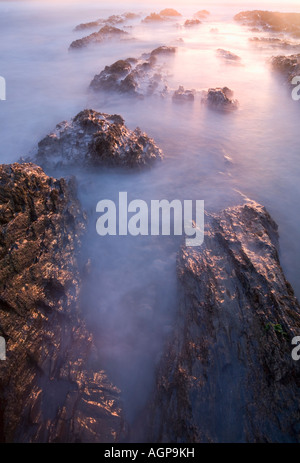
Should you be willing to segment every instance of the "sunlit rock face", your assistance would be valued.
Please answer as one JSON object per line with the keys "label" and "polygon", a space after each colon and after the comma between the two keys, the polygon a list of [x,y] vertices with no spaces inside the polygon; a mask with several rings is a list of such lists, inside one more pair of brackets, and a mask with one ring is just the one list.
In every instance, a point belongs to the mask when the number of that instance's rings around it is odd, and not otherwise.
{"label": "sunlit rock face", "polygon": [[258,27],[265,31],[276,32],[282,32],[291,33],[295,37],[300,37],[300,13],[284,13],[267,11],[257,10],[252,11],[244,11],[237,14],[234,18],[237,21],[241,22],[246,25],[253,27]]}
{"label": "sunlit rock face", "polygon": [[68,49],[78,49],[86,47],[92,44],[100,44],[109,40],[113,40],[117,39],[119,40],[128,37],[129,35],[128,33],[116,27],[107,24],[100,29],[100,30],[80,39],[73,41]]}
{"label": "sunlit rock face", "polygon": [[211,88],[207,91],[202,93],[202,103],[211,109],[221,111],[230,111],[238,109],[239,105],[238,101],[232,98],[234,94],[232,90],[227,87],[222,88]]}
{"label": "sunlit rock face", "polygon": [[293,83],[292,82],[293,78],[300,75],[300,54],[294,54],[296,55],[284,56],[279,56],[271,58],[271,64],[274,70],[280,73],[289,84]]}
{"label": "sunlit rock face", "polygon": [[80,165],[92,167],[107,166],[134,167],[146,167],[151,165],[156,161],[162,159],[163,154],[155,142],[138,128],[132,131],[127,128],[121,116],[104,114],[91,110],[84,110],[78,114],[70,121],[64,121],[57,125],[55,130],[44,138],[38,145],[36,152],[32,156],[31,160],[44,167],[71,166],[76,166]]}
{"label": "sunlit rock face", "polygon": [[88,331],[81,317],[78,300],[81,277],[78,261],[81,238],[85,230],[85,217],[76,198],[75,180],[57,180],[47,176],[40,167],[30,164],[15,164],[0,166],[0,238],[1,242],[0,265],[0,335],[5,337],[7,345],[7,360],[0,362],[0,441],[9,442],[114,442],[124,436],[124,426],[118,389],[110,382],[97,357],[92,334]]}
{"label": "sunlit rock face", "polygon": [[300,308],[291,288],[284,276],[278,257],[278,239],[277,226],[264,208],[256,203],[249,202],[245,205],[227,209],[218,215],[208,216],[204,244],[199,248],[182,248],[178,256],[179,308],[174,331],[157,372],[157,390],[155,399],[151,405],[152,415],[150,441],[169,442],[299,442],[299,395],[300,365],[291,358],[291,340],[300,331]]}

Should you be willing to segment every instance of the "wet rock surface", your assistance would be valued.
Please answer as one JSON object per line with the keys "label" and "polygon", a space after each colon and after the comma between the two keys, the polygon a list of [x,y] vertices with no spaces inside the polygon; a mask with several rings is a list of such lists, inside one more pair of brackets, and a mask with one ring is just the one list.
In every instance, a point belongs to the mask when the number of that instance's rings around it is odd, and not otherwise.
{"label": "wet rock surface", "polygon": [[97,32],[93,33],[88,36],[78,39],[72,42],[69,48],[70,50],[74,49],[78,49],[86,47],[92,44],[100,44],[106,41],[111,40],[118,40],[123,39],[129,37],[129,34],[125,31],[113,26],[105,25]]}
{"label": "wet rock surface", "polygon": [[257,10],[252,11],[246,11],[238,13],[234,18],[236,21],[241,22],[251,27],[258,27],[265,31],[274,32],[280,32],[289,33],[296,37],[300,37],[300,13],[284,13],[267,11]]}
{"label": "wet rock surface", "polygon": [[182,248],[178,256],[179,306],[174,332],[167,345],[157,375],[156,396],[150,407],[151,423],[150,442],[188,443],[201,442],[299,442],[299,401],[300,365],[291,358],[291,339],[299,333],[300,323],[300,307],[289,284],[285,279],[278,257],[278,235],[277,226],[264,208],[256,203],[250,202],[242,206],[233,207],[207,219],[204,244],[199,248]]}
{"label": "wet rock surface", "polygon": [[202,103],[206,104],[210,108],[215,110],[224,111],[229,111],[238,109],[239,104],[237,100],[233,98],[234,92],[227,87],[221,88],[210,88],[207,92],[203,92],[202,97]]}
{"label": "wet rock surface", "polygon": [[82,165],[88,167],[110,166],[129,167],[145,167],[150,166],[156,161],[162,159],[163,154],[155,142],[138,128],[132,131],[127,128],[122,117],[118,115],[110,115],[90,110],[84,110],[78,114],[70,121],[64,121],[57,125],[55,131],[46,136],[38,145],[37,151],[32,155],[30,159],[43,167],[74,166]]}
{"label": "wet rock surface", "polygon": [[86,219],[77,200],[74,180],[56,179],[47,176],[40,167],[32,164],[15,164],[0,166],[0,221],[1,259],[0,335],[6,338],[7,348],[7,360],[0,363],[0,440],[6,442],[114,442],[124,437],[125,433],[119,390],[111,383],[101,366],[94,345],[93,334],[86,329],[79,305],[79,291],[81,276],[78,260],[81,238],[85,230]]}
{"label": "wet rock surface", "polygon": [[300,44],[287,40],[275,37],[253,37],[249,39],[251,43],[262,48],[275,48],[291,50],[294,49],[300,49]]}

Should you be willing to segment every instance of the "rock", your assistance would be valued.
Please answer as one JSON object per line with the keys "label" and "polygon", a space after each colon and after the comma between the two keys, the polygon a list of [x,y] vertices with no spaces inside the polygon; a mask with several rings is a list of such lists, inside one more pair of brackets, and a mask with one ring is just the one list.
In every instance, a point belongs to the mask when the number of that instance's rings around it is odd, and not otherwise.
{"label": "rock", "polygon": [[249,26],[254,27],[259,27],[264,30],[268,31],[289,33],[296,37],[300,37],[300,13],[285,13],[257,10],[252,11],[244,11],[237,14],[234,18],[235,20],[240,22],[245,23]]}
{"label": "rock", "polygon": [[161,16],[174,17],[179,17],[183,16],[176,10],[171,8],[167,8],[160,11],[159,15]]}
{"label": "rock", "polygon": [[179,103],[192,102],[194,101],[195,97],[195,90],[185,90],[183,86],[179,86],[178,90],[175,91],[172,97],[173,102]]}
{"label": "rock", "polygon": [[207,92],[203,93],[202,102],[206,104],[210,108],[223,111],[227,111],[236,110],[238,107],[238,102],[236,99],[232,99],[233,95],[233,91],[227,87],[222,88],[210,88]]}
{"label": "rock", "polygon": [[160,46],[152,51],[150,55],[150,56],[154,57],[153,56],[173,54],[176,53],[177,49],[176,47],[164,46]]}
{"label": "rock", "polygon": [[30,164],[0,165],[0,237],[1,243],[0,264],[0,335],[5,337],[7,345],[7,360],[0,362],[0,441],[6,442],[116,442],[126,437],[119,391],[111,382],[103,369],[94,346],[93,334],[86,328],[79,305],[79,294],[81,282],[78,254],[86,220],[76,196],[76,187],[74,180],[56,179],[47,176],[40,167]]}
{"label": "rock", "polygon": [[85,47],[91,44],[98,44],[108,40],[124,38],[130,35],[126,32],[113,26],[105,25],[97,32],[90,34],[90,35],[74,41],[70,44],[70,49],[77,49]]}
{"label": "rock", "polygon": [[197,26],[201,24],[201,21],[198,19],[192,19],[190,20],[186,20],[184,24],[184,27],[192,27]]}
{"label": "rock", "polygon": [[31,160],[44,167],[73,166],[90,166],[94,167],[105,166],[134,167],[144,167],[152,165],[154,161],[162,159],[163,154],[154,141],[138,128],[132,131],[127,128],[121,116],[102,113],[86,109],[78,114],[70,121],[64,121],[57,125],[55,130],[38,143],[38,147]]}
{"label": "rock", "polygon": [[226,60],[233,61],[240,61],[241,59],[239,56],[229,51],[222,49],[218,49],[217,51],[217,55],[221,58],[222,58]]}
{"label": "rock", "polygon": [[200,19],[206,19],[210,14],[210,12],[206,10],[201,10],[197,12],[194,15],[195,18]]}
{"label": "rock", "polygon": [[166,21],[168,18],[165,16],[161,16],[160,14],[154,13],[152,13],[146,17],[141,21],[144,23],[159,22]]}
{"label": "rock", "polygon": [[176,47],[161,46],[152,51],[150,54],[145,54],[138,59],[130,58],[123,60],[119,60],[110,66],[106,66],[105,69],[95,76],[90,84],[90,88],[95,91],[111,91],[126,94],[140,98],[152,95],[166,96],[167,90],[166,77],[162,74],[163,69],[156,59],[162,56],[172,55],[177,51]]}
{"label": "rock", "polygon": [[248,39],[250,42],[255,44],[256,45],[266,45],[273,48],[288,49],[292,50],[293,49],[300,49],[300,45],[299,43],[295,43],[291,41],[285,40],[279,39],[281,38],[271,37],[253,37]]}
{"label": "rock", "polygon": [[83,30],[96,28],[100,26],[102,24],[103,20],[97,20],[99,21],[94,21],[86,23],[83,23],[76,26],[74,30],[77,31],[81,31]]}
{"label": "rock", "polygon": [[274,70],[280,73],[289,85],[291,85],[293,78],[300,75],[300,54],[293,55],[287,56],[282,56],[272,57],[271,64]]}
{"label": "rock", "polygon": [[182,248],[179,254],[177,268],[179,290],[179,308],[173,334],[168,342],[161,362],[158,368],[155,399],[151,403],[148,411],[151,415],[149,442],[187,443],[208,442],[278,442],[299,442],[299,409],[300,405],[299,384],[300,362],[293,361],[291,339],[300,333],[300,308],[292,290],[283,273],[278,256],[278,237],[277,226],[264,208],[252,202],[241,206],[230,208],[217,215],[213,215],[206,225],[205,242],[200,248]]}

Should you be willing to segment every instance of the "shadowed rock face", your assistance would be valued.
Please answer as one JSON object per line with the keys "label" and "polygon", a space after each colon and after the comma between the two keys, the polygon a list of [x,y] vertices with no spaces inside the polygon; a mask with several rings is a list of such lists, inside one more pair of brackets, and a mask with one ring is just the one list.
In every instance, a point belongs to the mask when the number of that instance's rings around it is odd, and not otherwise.
{"label": "shadowed rock face", "polygon": [[300,365],[291,358],[291,340],[300,331],[300,308],[291,288],[285,279],[278,259],[277,226],[263,207],[254,202],[242,206],[231,208],[210,218],[207,225],[204,244],[199,248],[182,248],[178,258],[179,308],[175,331],[169,342],[157,373],[157,391],[155,400],[151,405],[152,414],[150,442],[299,442]]}
{"label": "shadowed rock face", "polygon": [[294,54],[296,55],[284,56],[279,56],[271,58],[271,64],[274,70],[280,73],[289,84],[291,84],[294,77],[300,76],[300,54]]}
{"label": "shadowed rock face", "polygon": [[238,13],[234,18],[237,21],[242,22],[252,27],[260,27],[264,30],[274,32],[285,32],[290,33],[296,37],[300,37],[300,13],[285,13],[265,11],[257,10],[252,11],[246,11]]}
{"label": "shadowed rock face", "polygon": [[248,40],[253,44],[260,47],[261,49],[264,48],[268,47],[268,48],[293,50],[294,49],[298,50],[300,49],[300,45],[299,43],[295,43],[291,41],[285,40],[275,37],[253,37]]}
{"label": "shadowed rock face", "polygon": [[222,88],[209,89],[207,92],[203,93],[202,102],[212,109],[222,111],[227,111],[236,110],[238,107],[238,101],[235,99],[233,99],[233,91],[226,87]]}
{"label": "shadowed rock face", "polygon": [[172,97],[173,102],[179,103],[192,102],[194,101],[195,97],[195,90],[185,90],[183,86],[179,86],[178,90],[175,91]]}
{"label": "shadowed rock face", "polygon": [[157,160],[161,160],[163,156],[162,152],[151,138],[150,138],[138,128],[133,131],[127,129],[121,116],[104,114],[91,110],[83,110],[69,122],[65,121],[57,125],[55,131],[46,136],[38,145],[37,153],[30,159],[44,167],[71,166],[80,165],[90,167],[109,166],[132,167],[146,167],[151,165]]}
{"label": "shadowed rock face", "polygon": [[85,229],[85,218],[77,201],[74,180],[54,179],[47,176],[40,167],[30,164],[15,164],[0,166],[0,238],[1,242],[0,261],[0,335],[5,337],[7,344],[7,360],[0,363],[0,440],[8,442],[114,442],[125,436],[119,390],[111,384],[97,357],[92,334],[88,331],[81,317],[78,304],[79,288],[81,279],[77,260],[81,237]]}
{"label": "shadowed rock face", "polygon": [[108,25],[103,26],[98,32],[93,33],[88,36],[79,39],[72,42],[69,48],[72,49],[77,49],[86,47],[92,44],[98,44],[108,40],[117,39],[121,39],[129,36],[128,33],[118,28]]}

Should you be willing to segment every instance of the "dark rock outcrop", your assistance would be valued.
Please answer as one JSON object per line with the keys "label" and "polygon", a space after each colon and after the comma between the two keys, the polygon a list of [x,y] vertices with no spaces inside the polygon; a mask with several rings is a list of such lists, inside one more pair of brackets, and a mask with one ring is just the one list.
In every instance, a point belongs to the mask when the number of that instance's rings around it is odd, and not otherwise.
{"label": "dark rock outcrop", "polygon": [[91,110],[84,110],[78,114],[70,121],[64,121],[57,125],[55,131],[46,136],[43,140],[39,142],[37,151],[30,159],[43,167],[70,166],[76,166],[80,165],[93,167],[102,166],[139,167],[151,166],[156,161],[162,159],[162,152],[151,138],[150,138],[138,128],[132,131],[127,128],[121,116],[104,114]]}
{"label": "dark rock outcrop", "polygon": [[243,206],[233,207],[209,218],[206,228],[204,244],[199,248],[182,248],[178,256],[179,307],[175,330],[167,346],[157,374],[157,394],[150,408],[151,424],[150,442],[186,443],[209,442],[299,442],[300,372],[300,362],[295,362],[291,356],[291,339],[300,332],[300,308],[291,288],[284,276],[278,257],[278,237],[277,226],[264,208],[251,202]]}
{"label": "dark rock outcrop", "polygon": [[286,13],[266,11],[258,10],[252,11],[246,11],[238,13],[234,18],[237,21],[242,22],[247,25],[253,27],[259,27],[265,31],[276,32],[282,32],[289,33],[296,37],[300,37],[300,13]]}
{"label": "dark rock outcrop", "polygon": [[274,70],[278,72],[285,80],[291,86],[293,78],[300,75],[300,54],[294,54],[296,55],[284,56],[279,56],[271,58],[271,64]]}
{"label": "dark rock outcrop", "polygon": [[237,55],[227,50],[222,49],[218,49],[217,51],[217,55],[221,58],[225,59],[225,60],[238,62],[241,61],[241,58]]}
{"label": "dark rock outcrop", "polygon": [[6,442],[115,442],[124,437],[124,426],[119,391],[109,380],[97,356],[92,335],[86,327],[81,315],[78,300],[81,277],[77,258],[82,235],[85,229],[85,218],[76,197],[74,181],[58,180],[48,177],[41,168],[31,164],[0,165],[0,274],[0,335],[5,337],[7,345],[7,360],[0,363],[0,440]]}
{"label": "dark rock outcrop", "polygon": [[183,86],[179,86],[178,90],[175,91],[172,97],[173,102],[179,103],[192,102],[194,101],[195,97],[195,90],[185,90]]}
{"label": "dark rock outcrop", "polygon": [[202,103],[206,104],[209,108],[222,111],[227,111],[236,110],[239,105],[237,100],[233,98],[233,91],[226,87],[222,88],[210,88],[207,92],[203,92],[202,99]]}
{"label": "dark rock outcrop", "polygon": [[105,25],[97,32],[93,33],[88,36],[76,40],[72,42],[69,48],[72,49],[77,49],[86,47],[92,44],[99,44],[109,40],[117,39],[121,39],[130,36],[127,32],[113,26]]}

